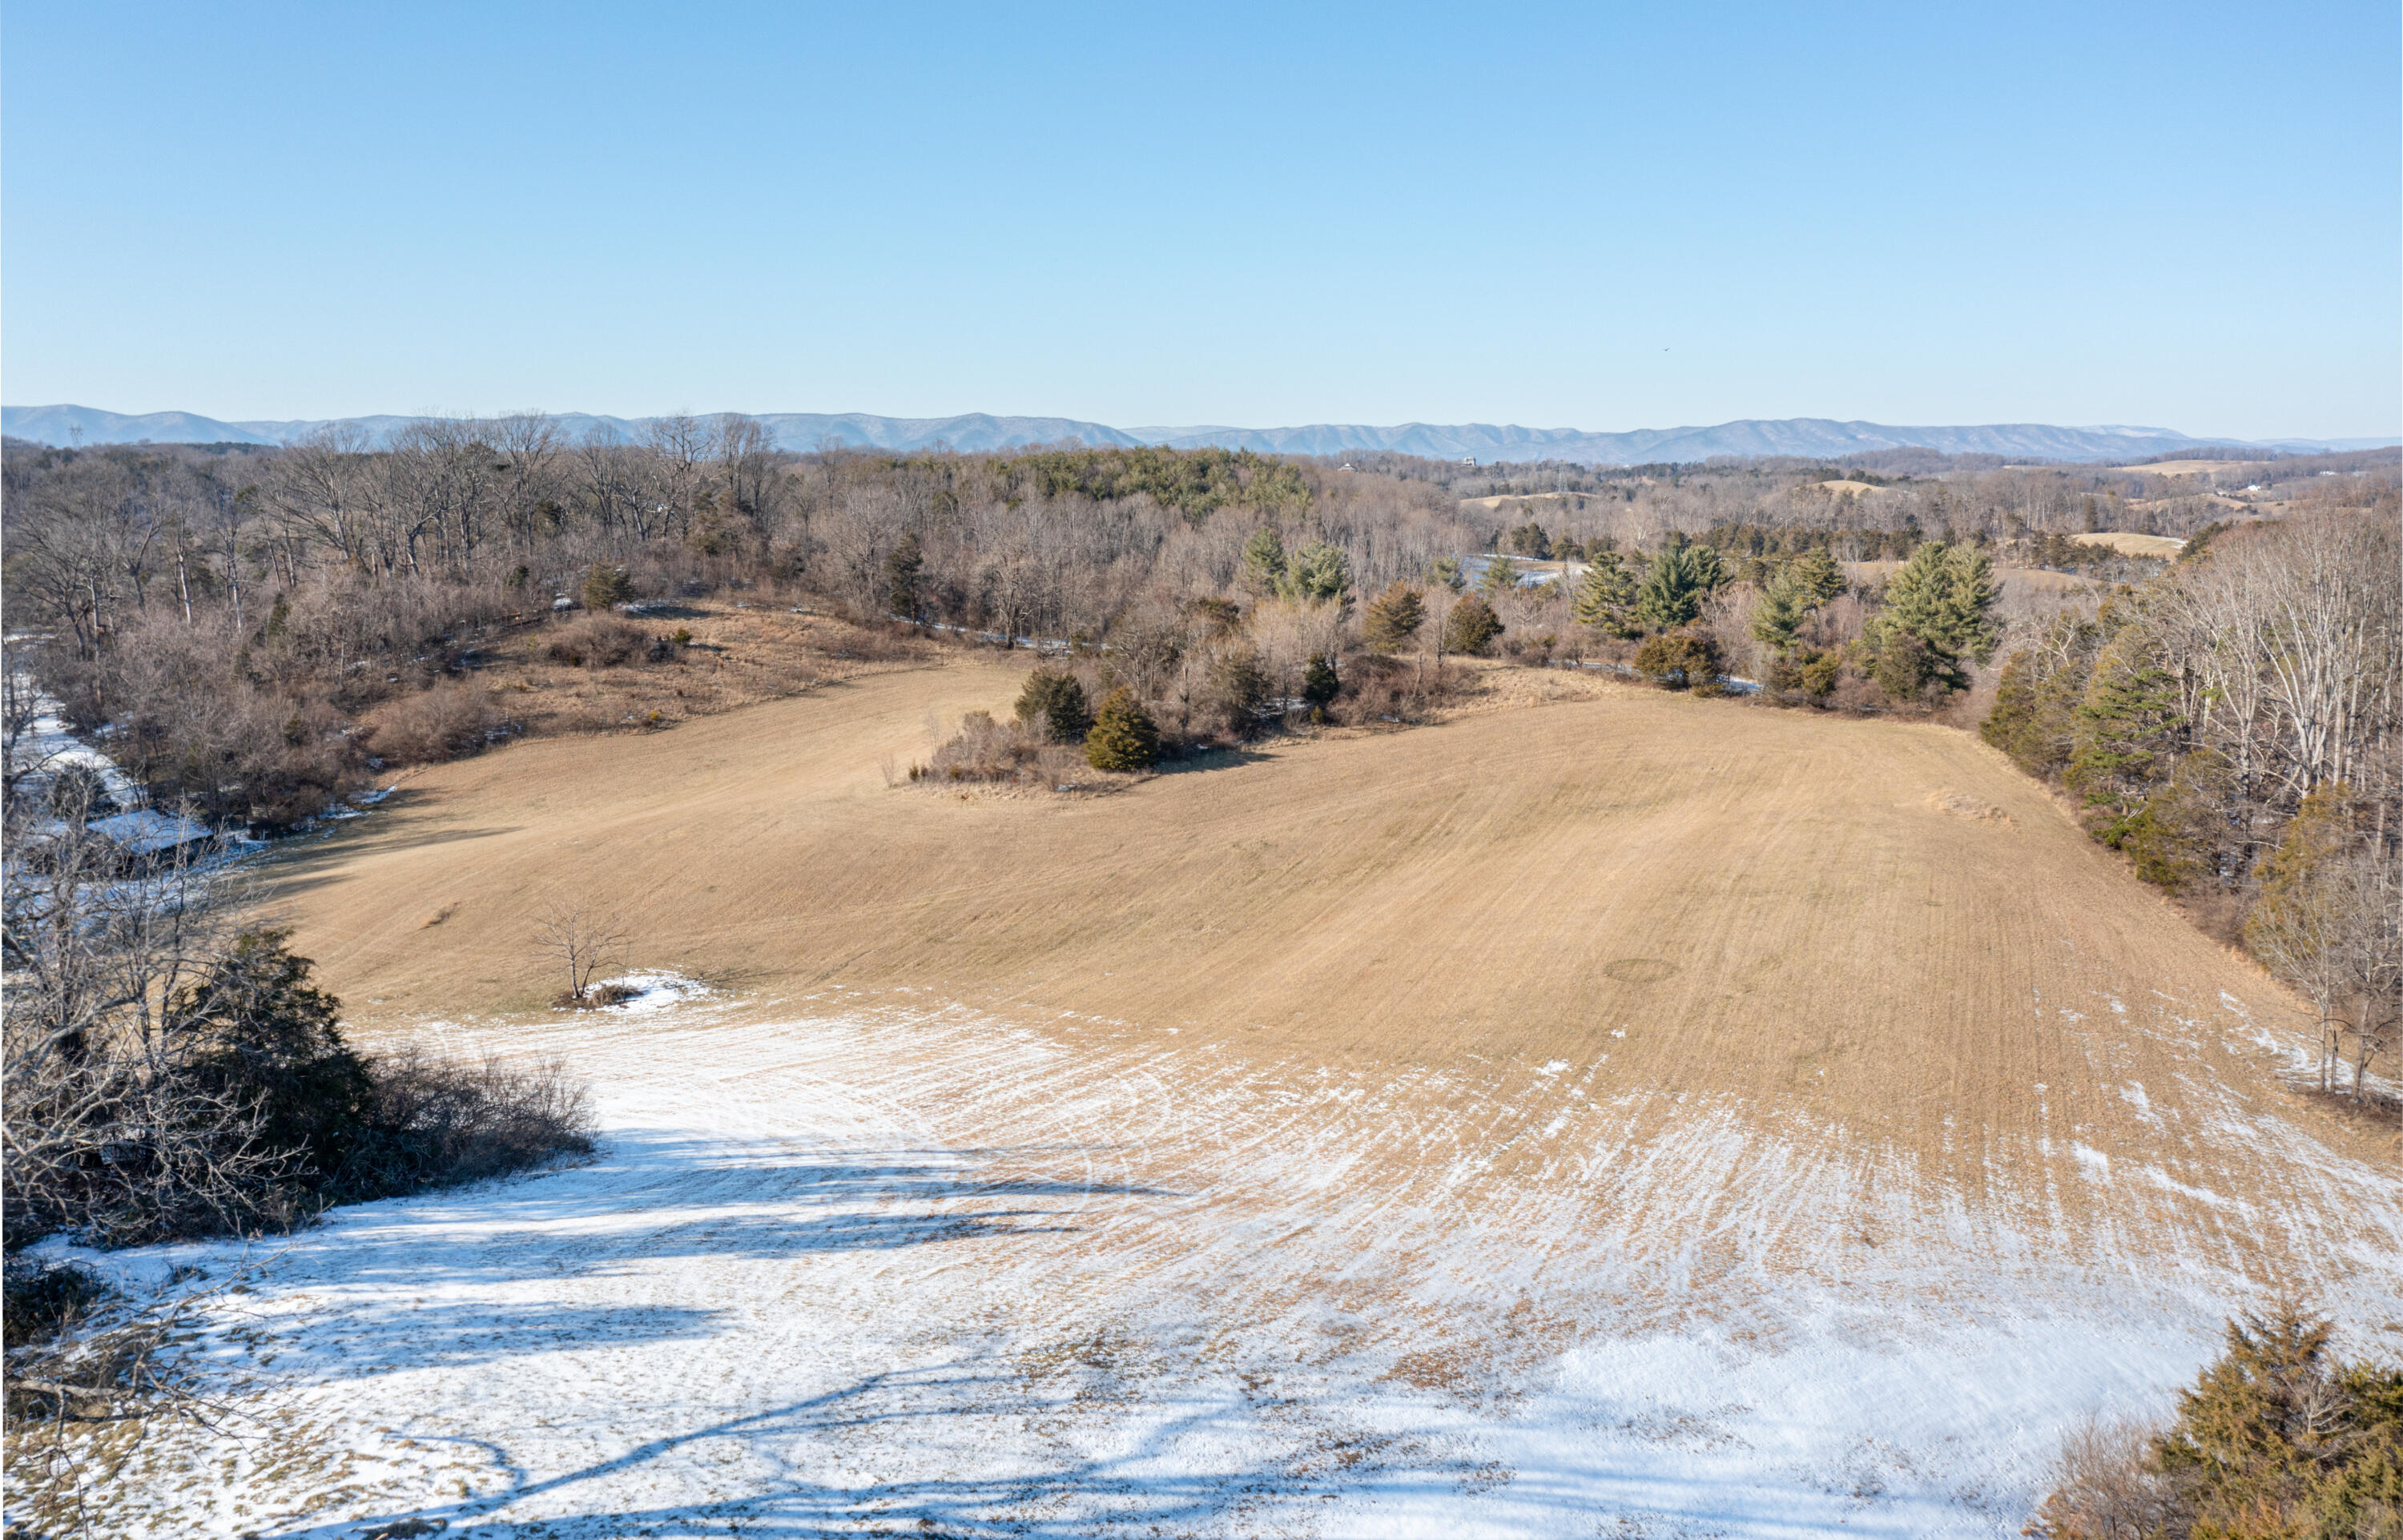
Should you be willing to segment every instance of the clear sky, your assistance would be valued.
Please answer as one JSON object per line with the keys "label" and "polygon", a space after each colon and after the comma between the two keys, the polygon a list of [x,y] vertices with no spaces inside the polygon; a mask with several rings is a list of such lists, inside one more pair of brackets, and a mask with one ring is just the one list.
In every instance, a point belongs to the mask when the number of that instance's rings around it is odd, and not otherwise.
{"label": "clear sky", "polygon": [[245,418],[513,409],[1060,413],[1124,426],[1484,421],[1604,430],[1801,415],[1914,423],[2142,423],[2240,437],[2394,435],[2403,412],[2403,122],[2396,4],[1743,6],[960,6],[21,3],[0,38],[0,391],[7,401]]}

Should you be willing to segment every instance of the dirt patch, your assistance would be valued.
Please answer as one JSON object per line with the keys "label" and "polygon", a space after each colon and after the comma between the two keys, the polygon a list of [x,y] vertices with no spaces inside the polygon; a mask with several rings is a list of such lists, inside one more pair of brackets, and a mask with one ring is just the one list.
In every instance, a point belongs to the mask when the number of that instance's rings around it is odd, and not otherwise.
{"label": "dirt patch", "polygon": [[1601,971],[1607,977],[1617,981],[1638,984],[1661,983],[1682,971],[1674,964],[1656,958],[1621,958],[1605,964]]}

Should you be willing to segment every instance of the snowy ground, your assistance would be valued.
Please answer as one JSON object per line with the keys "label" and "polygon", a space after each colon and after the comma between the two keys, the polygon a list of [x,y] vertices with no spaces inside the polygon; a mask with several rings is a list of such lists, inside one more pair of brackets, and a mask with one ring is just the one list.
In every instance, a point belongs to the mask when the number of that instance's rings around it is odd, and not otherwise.
{"label": "snowy ground", "polygon": [[[1180,1047],[1175,1034],[1064,1019],[1037,1032],[954,1011],[849,1013],[824,1000],[769,1016],[658,977],[637,1006],[525,1026],[435,1029],[453,1046],[565,1054],[599,1090],[605,1139],[590,1162],[475,1189],[351,1209],[266,1254],[202,1345],[255,1413],[238,1439],[157,1429],[122,1467],[115,1519],[125,1533],[331,1536],[411,1515],[477,1536],[931,1534],[1654,1535],[2012,1535],[2025,1518],[2063,1426],[2083,1413],[2152,1408],[2211,1354],[2234,1281],[2173,1257],[2142,1270],[2103,1248],[2090,1268],[1919,1192],[1910,1175],[1800,1128],[1764,1131],[1728,1106],[1590,1097],[1592,1065],[1499,1066],[1479,1085],[1426,1073],[1378,1077]],[[139,1288],[185,1265],[230,1277],[239,1247],[160,1248],[96,1259]]]}

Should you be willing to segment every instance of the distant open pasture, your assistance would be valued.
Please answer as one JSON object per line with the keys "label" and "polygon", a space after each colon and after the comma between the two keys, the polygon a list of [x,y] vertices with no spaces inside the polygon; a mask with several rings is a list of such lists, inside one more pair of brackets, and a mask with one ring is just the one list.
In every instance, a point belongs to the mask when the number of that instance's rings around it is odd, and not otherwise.
{"label": "distant open pasture", "polygon": [[2107,548],[2123,555],[2152,557],[2174,557],[2184,548],[2184,541],[2174,537],[2126,532],[2100,532],[2077,534],[2070,538],[2078,543]]}

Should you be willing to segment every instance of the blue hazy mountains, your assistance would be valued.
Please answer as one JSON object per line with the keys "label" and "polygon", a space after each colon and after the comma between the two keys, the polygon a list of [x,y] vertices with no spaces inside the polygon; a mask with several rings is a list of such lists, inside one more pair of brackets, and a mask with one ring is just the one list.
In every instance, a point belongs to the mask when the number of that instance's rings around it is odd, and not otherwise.
{"label": "blue hazy mountains", "polygon": [[[973,415],[910,420],[860,413],[755,413],[779,447],[804,451],[828,444],[904,451],[937,448],[979,451],[1076,439],[1090,445],[1241,448],[1277,453],[1338,455],[1380,450],[1452,460],[1609,464],[1700,461],[1720,455],[1782,455],[1838,459],[1882,450],[1914,446],[1952,453],[1993,453],[2024,460],[2092,461],[2132,459],[2196,448],[2227,446],[2299,451],[2368,449],[2395,443],[2396,438],[2255,441],[2197,437],[2158,427],[2013,424],[1903,426],[1822,419],[1743,420],[1713,425],[1605,433],[1487,424],[1316,424],[1295,427],[1170,426],[1124,429],[1068,418]],[[378,441],[414,419],[391,415],[331,420],[221,421],[178,410],[131,416],[85,406],[0,407],[0,434],[52,445],[148,442],[280,444],[329,425],[353,426]],[[567,412],[558,420],[574,439],[599,429],[636,439],[642,421]]]}

